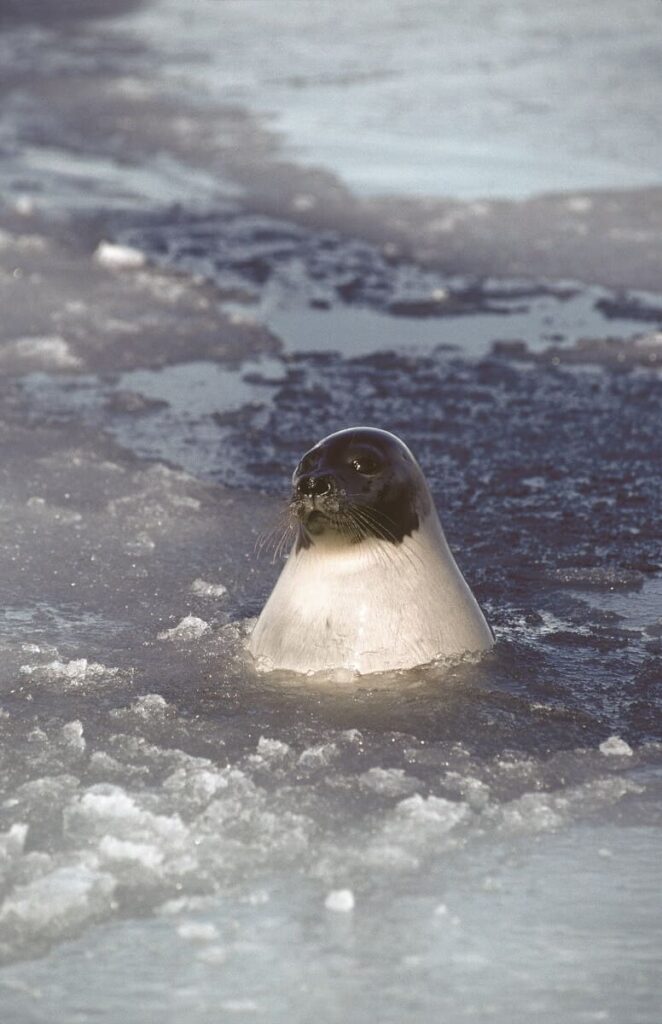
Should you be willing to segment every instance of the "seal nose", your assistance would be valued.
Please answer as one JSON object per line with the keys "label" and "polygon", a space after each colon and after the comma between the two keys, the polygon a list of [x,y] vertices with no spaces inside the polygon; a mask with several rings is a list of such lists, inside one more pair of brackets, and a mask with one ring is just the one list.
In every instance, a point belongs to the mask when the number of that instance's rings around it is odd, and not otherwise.
{"label": "seal nose", "polygon": [[327,475],[316,475],[310,474],[300,478],[296,485],[296,490],[299,495],[313,498],[318,497],[331,492],[333,486],[331,477]]}

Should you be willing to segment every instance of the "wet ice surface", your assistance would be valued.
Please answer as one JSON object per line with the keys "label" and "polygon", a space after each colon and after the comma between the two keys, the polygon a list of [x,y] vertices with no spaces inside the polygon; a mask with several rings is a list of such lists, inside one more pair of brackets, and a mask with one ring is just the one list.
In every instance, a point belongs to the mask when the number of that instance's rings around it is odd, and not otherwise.
{"label": "wet ice surface", "polygon": [[[195,126],[140,80],[102,76],[160,63],[114,35],[73,28],[70,40],[34,30],[9,49],[10,60],[39,70],[54,123],[23,97],[1,128],[18,127],[7,174],[13,188],[0,233],[2,492],[0,506],[0,566],[5,600],[0,628],[0,995],[3,1023],[70,1021],[334,1021],[659,1022],[662,596],[659,549],[660,455],[659,297],[556,281],[441,273],[421,267],[384,236],[368,244],[327,223],[322,230],[240,206],[219,171]],[[292,678],[258,678],[245,659],[242,643],[280,568],[254,550],[278,516],[296,458],[324,433],[356,421],[387,426],[413,446],[430,480],[453,550],[496,630],[498,645],[485,659],[331,688]],[[180,207],[145,211],[144,204],[170,200],[181,187]],[[80,95],[96,114],[81,121]]]}
{"label": "wet ice surface", "polygon": [[[158,265],[213,281],[233,301],[229,305],[238,321],[256,319],[273,327],[287,348],[297,350],[341,351],[345,355],[361,355],[384,349],[412,349],[418,352],[452,346],[469,355],[485,355],[498,339],[518,341],[532,351],[591,338],[641,336],[662,325],[662,296],[611,290],[568,282],[496,279],[444,274],[421,268],[403,259],[387,245],[380,247],[349,239],[334,231],[320,233],[273,217],[240,214],[187,218],[176,212],[171,218],[158,217],[127,228],[120,221],[114,228],[128,250],[146,254]],[[335,316],[324,316],[332,308]]]}
{"label": "wet ice surface", "polygon": [[[222,345],[215,358],[95,375],[94,353],[81,349],[88,373],[22,373],[20,360],[4,384],[5,486],[2,522],[3,577],[10,602],[2,636],[3,801],[0,812],[3,901],[0,917],[3,1008],[8,1021],[49,1021],[54,1002],[73,1019],[139,1020],[217,1020],[219,1015],[287,1020],[437,1019],[556,1020],[656,1020],[658,1002],[660,748],[659,415],[662,383],[657,372],[536,366],[489,355],[472,360],[450,351],[348,354],[292,351],[242,360]],[[497,631],[498,647],[481,662],[375,679],[341,690],[255,677],[242,654],[242,638],[279,568],[255,557],[256,539],[273,525],[297,455],[323,432],[358,420],[389,425],[412,443],[429,476],[454,550]]]}

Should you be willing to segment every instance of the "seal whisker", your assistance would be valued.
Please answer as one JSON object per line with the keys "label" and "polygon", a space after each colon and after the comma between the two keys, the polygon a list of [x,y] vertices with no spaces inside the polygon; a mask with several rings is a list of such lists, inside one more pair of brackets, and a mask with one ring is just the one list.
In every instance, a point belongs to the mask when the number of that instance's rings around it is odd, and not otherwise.
{"label": "seal whisker", "polygon": [[280,511],[275,526],[267,531],[260,533],[256,539],[254,550],[255,555],[259,557],[265,552],[272,552],[272,562],[276,561],[282,554],[289,540],[293,538],[296,527],[294,515],[290,502]]}
{"label": "seal whisker", "polygon": [[[393,532],[387,528],[382,520],[390,518],[383,513],[363,506],[353,506],[357,512],[364,520],[368,529],[374,536],[392,543],[398,543],[397,538]],[[402,547],[402,552],[413,568],[422,564],[420,555],[411,551],[411,549]]]}

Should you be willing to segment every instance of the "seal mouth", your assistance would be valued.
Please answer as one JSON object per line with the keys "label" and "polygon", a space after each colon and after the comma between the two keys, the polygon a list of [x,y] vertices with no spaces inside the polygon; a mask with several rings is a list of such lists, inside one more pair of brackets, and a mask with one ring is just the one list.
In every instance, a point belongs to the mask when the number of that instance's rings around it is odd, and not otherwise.
{"label": "seal mouth", "polygon": [[367,506],[349,499],[344,492],[334,492],[312,497],[294,494],[289,505],[290,513],[299,525],[299,546],[306,547],[322,534],[327,533],[336,535],[345,539],[349,544],[357,544],[368,539],[394,540],[391,524],[386,517]]}
{"label": "seal mouth", "polygon": [[338,495],[302,496],[295,493],[291,499],[290,507],[294,515],[302,525],[312,532],[319,532],[326,527],[333,527],[343,516],[342,503]]}

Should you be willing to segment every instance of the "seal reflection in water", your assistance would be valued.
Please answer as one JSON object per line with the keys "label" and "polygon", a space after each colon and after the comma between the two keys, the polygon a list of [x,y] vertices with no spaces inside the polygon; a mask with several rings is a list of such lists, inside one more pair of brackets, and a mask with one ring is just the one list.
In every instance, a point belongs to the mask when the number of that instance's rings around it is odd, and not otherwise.
{"label": "seal reflection in water", "polygon": [[293,549],[250,637],[249,648],[260,670],[290,670],[301,673],[322,673],[337,670],[370,673],[411,668],[440,658],[487,650],[493,643],[492,632],[449,550],[423,472],[405,444],[389,431],[362,427],[339,431],[323,439],[303,456],[293,475],[293,490],[288,512],[296,533]]}

